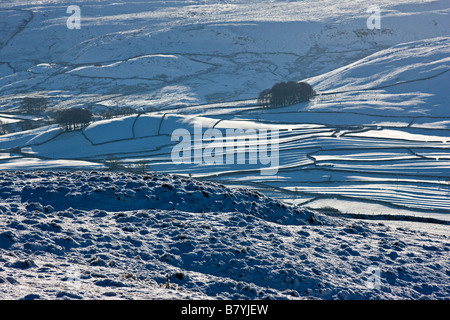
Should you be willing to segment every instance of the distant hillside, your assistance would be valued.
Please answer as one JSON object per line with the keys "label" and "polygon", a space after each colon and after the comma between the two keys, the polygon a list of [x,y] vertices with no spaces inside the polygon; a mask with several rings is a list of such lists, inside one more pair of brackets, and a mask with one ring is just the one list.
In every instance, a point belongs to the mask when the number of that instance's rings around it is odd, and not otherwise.
{"label": "distant hillside", "polygon": [[246,99],[253,99],[262,90],[280,81],[296,81],[325,73],[346,65],[371,54],[400,43],[447,35],[450,28],[448,5],[446,1],[430,1],[409,0],[395,1],[383,0],[376,3],[381,13],[380,29],[367,29],[367,21],[372,14],[366,10],[374,4],[366,1],[295,1],[251,0],[227,1],[212,0],[192,1],[137,1],[103,2],[85,0],[77,2],[81,9],[81,29],[67,29],[66,23],[70,15],[65,12],[71,1],[3,1],[0,5],[1,28],[0,39],[0,110],[15,110],[23,96],[43,96],[56,108],[84,105],[97,107],[99,113],[125,106],[150,110],[178,106]]}
{"label": "distant hillside", "polygon": [[449,242],[447,237],[402,230],[392,230],[386,226],[329,217],[272,199],[252,190],[230,189],[220,185],[169,175],[139,175],[90,171],[62,172],[0,172],[0,215],[2,219],[0,226],[0,299],[92,300],[103,299],[235,299],[249,300],[272,299],[330,299],[337,300],[360,299],[448,299]]}

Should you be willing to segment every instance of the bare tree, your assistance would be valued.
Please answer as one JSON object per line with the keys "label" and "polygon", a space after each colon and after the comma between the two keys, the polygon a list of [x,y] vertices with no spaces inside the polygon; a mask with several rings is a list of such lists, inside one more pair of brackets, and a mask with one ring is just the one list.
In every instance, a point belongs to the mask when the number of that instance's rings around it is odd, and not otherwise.
{"label": "bare tree", "polygon": [[133,164],[131,168],[133,172],[140,174],[144,174],[151,170],[148,160],[142,159],[144,160],[137,161],[137,162]]}
{"label": "bare tree", "polygon": [[4,123],[1,119],[0,121],[0,135],[7,134],[8,132]]}
{"label": "bare tree", "polygon": [[40,97],[36,98],[32,97],[26,97],[22,99],[21,106],[21,110],[23,113],[35,115],[39,114],[47,108],[48,104],[47,100],[44,98]]}
{"label": "bare tree", "polygon": [[258,97],[258,103],[263,106],[266,107],[267,107],[270,105],[271,101],[271,97],[272,93],[270,89],[266,89],[261,92]]}

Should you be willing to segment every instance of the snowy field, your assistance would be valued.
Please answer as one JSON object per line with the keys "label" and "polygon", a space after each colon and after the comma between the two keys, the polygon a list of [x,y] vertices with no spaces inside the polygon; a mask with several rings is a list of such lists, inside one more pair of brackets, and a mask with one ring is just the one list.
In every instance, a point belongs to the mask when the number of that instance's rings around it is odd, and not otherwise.
{"label": "snowy field", "polygon": [[400,43],[448,35],[450,24],[448,18],[449,9],[446,1],[422,0],[376,1],[382,13],[380,30],[367,29],[368,9],[373,3],[369,1],[332,1],[214,0],[133,1],[103,2],[85,0],[78,2],[81,6],[81,29],[68,29],[66,24],[70,14],[65,13],[72,1],[1,1],[0,6],[1,27],[0,89],[2,93],[0,110],[15,110],[24,95],[47,97],[55,108],[77,105],[88,105],[105,109],[127,106],[148,110],[255,98],[259,92],[277,82],[289,80],[298,81],[343,67],[371,54]]}
{"label": "snowy field", "polygon": [[[317,209],[333,207],[342,213],[396,215],[398,210],[410,210],[409,216],[430,217],[447,224],[450,210],[450,148],[448,95],[443,87],[450,81],[449,65],[450,37],[440,37],[400,45],[379,52],[345,67],[307,80],[318,89],[319,95],[309,102],[281,108],[261,108],[254,101],[203,105],[143,113],[95,122],[80,131],[65,132],[57,125],[1,136],[0,141],[5,156],[0,160],[0,169],[40,169],[49,168],[84,169],[103,168],[112,159],[123,168],[133,169],[145,161],[148,172],[171,173],[219,182],[228,185],[244,185],[256,188],[278,198]],[[276,174],[264,175],[260,171],[270,167],[250,162],[245,142],[241,143],[247,157],[244,163],[227,164],[223,161],[216,164],[199,163],[174,164],[171,153],[178,142],[171,138],[177,128],[193,134],[197,123],[202,123],[203,130],[214,129],[226,138],[227,129],[264,129],[278,131],[279,158],[275,164]],[[201,135],[202,145],[198,147],[193,140],[188,150],[193,154],[199,149],[204,156],[206,148],[217,148],[217,143]]]}
{"label": "snowy field", "polygon": [[[450,109],[449,105],[450,61],[450,7],[446,1],[380,0],[381,29],[367,29],[369,1],[214,1],[135,1],[111,2],[81,1],[81,29],[67,29],[69,1],[2,1],[0,5],[0,122],[7,125],[38,117],[18,113],[23,97],[46,97],[50,112],[69,107],[86,107],[100,117],[107,112],[128,108],[136,110],[134,114],[95,121],[81,130],[67,132],[57,125],[45,125],[35,129],[0,135],[0,299],[188,299],[450,299]],[[235,146],[246,154],[244,163],[226,163],[220,147],[232,143],[226,135],[229,129],[276,131],[277,158],[266,164],[251,157],[244,140]],[[279,81],[308,81],[318,93],[310,101],[280,108],[266,108],[257,104],[258,93]],[[221,156],[216,163],[174,163],[172,155],[179,142],[172,138],[177,129],[194,135],[200,122],[202,136],[186,148],[191,156],[213,150]],[[208,130],[225,138],[216,140],[205,134]]]}

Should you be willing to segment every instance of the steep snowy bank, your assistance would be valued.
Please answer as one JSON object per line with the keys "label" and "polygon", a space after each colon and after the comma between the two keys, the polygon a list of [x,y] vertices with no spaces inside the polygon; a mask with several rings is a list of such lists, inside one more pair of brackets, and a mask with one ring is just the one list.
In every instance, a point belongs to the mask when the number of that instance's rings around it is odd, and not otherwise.
{"label": "steep snowy bank", "polygon": [[101,172],[4,172],[0,173],[0,299],[129,299],[159,298],[172,299],[200,298],[209,299],[303,299],[307,298],[330,299],[446,299],[450,297],[448,253],[450,242],[447,237],[343,219],[332,218],[273,200],[252,190],[230,189],[220,185],[172,176]]}

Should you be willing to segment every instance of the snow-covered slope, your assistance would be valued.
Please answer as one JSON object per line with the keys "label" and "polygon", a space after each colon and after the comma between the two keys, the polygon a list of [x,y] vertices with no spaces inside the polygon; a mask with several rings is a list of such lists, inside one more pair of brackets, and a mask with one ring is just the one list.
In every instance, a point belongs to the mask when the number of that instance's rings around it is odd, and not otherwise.
{"label": "snow-covered slope", "polygon": [[385,226],[329,217],[271,199],[253,190],[229,189],[221,185],[168,175],[141,175],[89,171],[63,172],[18,172],[1,172],[0,207],[0,298],[5,299],[231,299],[448,299],[450,292],[448,280],[450,269],[448,257],[450,243],[447,237],[414,232],[405,229],[395,230]]}
{"label": "snow-covered slope", "polygon": [[249,0],[227,1],[211,0],[139,1],[102,2],[86,0],[77,2],[81,9],[81,29],[68,29],[66,23],[70,15],[66,13],[67,7],[74,4],[69,1],[3,1],[0,5],[1,24],[0,69],[1,108],[10,110],[18,106],[21,97],[38,95],[47,97],[55,107],[102,104],[107,107],[129,106],[147,109],[254,98],[262,90],[280,81],[305,79],[339,68],[380,50],[403,42],[448,35],[450,27],[448,17],[449,10],[447,1],[421,0],[377,1],[381,14],[381,29],[369,30],[366,25],[371,13],[367,11],[374,3],[370,1],[343,1],[323,0],[319,1]]}
{"label": "snow-covered slope", "polygon": [[[189,108],[173,108],[160,112],[151,112],[95,122],[81,131],[65,132],[55,126],[1,136],[0,147],[5,155],[0,163],[1,169],[58,167],[67,168],[105,168],[104,160],[113,159],[129,169],[146,160],[150,171],[191,175],[200,178],[217,180],[225,184],[250,185],[266,191],[283,191],[274,195],[305,203],[315,207],[330,206],[323,198],[335,198],[373,202],[370,208],[377,204],[427,211],[427,216],[440,213],[450,211],[448,180],[450,176],[448,91],[445,87],[450,80],[449,67],[450,37],[439,37],[401,44],[374,54],[326,74],[307,79],[319,94],[309,102],[282,108],[263,108],[252,102],[203,105]],[[172,162],[171,153],[178,141],[172,141],[171,136],[176,129],[183,129],[193,134],[198,120],[206,128],[215,128],[225,135],[228,128],[250,128],[279,130],[279,158],[276,176],[260,176],[261,164],[199,165],[195,163],[179,165]],[[392,209],[384,208],[372,211],[379,213]],[[345,212],[350,210],[344,206],[338,208]],[[209,145],[204,141],[203,149]]]}
{"label": "snow-covered slope", "polygon": [[[2,122],[12,122],[23,97],[46,97],[52,109],[83,106],[100,113],[119,108],[136,108],[140,113],[94,122],[82,130],[65,132],[57,124],[0,136],[0,298],[317,298],[330,299],[367,298],[448,299],[450,213],[450,115],[448,86],[450,74],[449,2],[420,0],[378,1],[381,12],[381,29],[369,30],[366,25],[372,1],[195,0],[98,2],[81,0],[81,29],[66,28],[68,1],[1,1],[0,6],[0,114]],[[261,164],[174,164],[170,155],[176,143],[170,136],[178,128],[194,134],[197,121],[224,134],[228,128],[278,129],[279,158],[275,164],[276,175],[261,175]],[[310,101],[282,108],[262,108],[255,99],[260,91],[278,82],[307,80],[319,94]],[[119,169],[114,174],[105,169]]]}
{"label": "snow-covered slope", "polygon": [[448,98],[447,90],[450,79],[450,41],[448,37],[442,37],[401,44],[374,54],[347,66],[307,80],[318,91],[331,96],[323,101],[319,98],[314,105],[308,107],[315,110],[342,111],[348,110],[370,114],[377,114],[383,116],[398,115],[440,117],[449,117]]}

